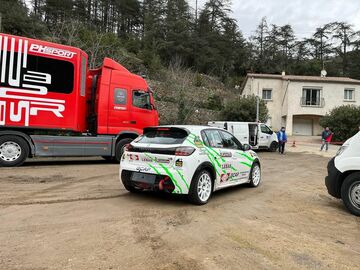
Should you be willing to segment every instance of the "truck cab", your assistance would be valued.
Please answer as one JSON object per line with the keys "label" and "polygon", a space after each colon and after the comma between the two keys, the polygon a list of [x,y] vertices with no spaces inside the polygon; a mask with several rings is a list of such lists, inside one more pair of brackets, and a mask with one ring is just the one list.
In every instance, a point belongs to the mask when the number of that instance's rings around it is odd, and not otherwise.
{"label": "truck cab", "polygon": [[230,132],[243,144],[249,144],[254,150],[259,149],[266,149],[271,151],[275,151],[278,147],[278,139],[275,133],[267,125],[263,123],[249,122],[209,122],[208,125],[215,127],[222,128]]}
{"label": "truck cab", "polygon": [[119,162],[125,145],[140,135],[145,127],[158,125],[158,113],[155,107],[151,91],[146,81],[140,76],[133,74],[120,64],[109,58],[105,58],[101,67],[89,71],[88,64],[88,55],[79,48],[33,39],[0,33],[0,166],[19,166],[29,157],[99,156]]}
{"label": "truck cab", "polygon": [[342,200],[349,211],[356,216],[360,216],[360,132],[345,142],[339,150],[336,156],[330,160],[327,167],[328,173],[325,179],[325,183],[329,194],[334,197]]}

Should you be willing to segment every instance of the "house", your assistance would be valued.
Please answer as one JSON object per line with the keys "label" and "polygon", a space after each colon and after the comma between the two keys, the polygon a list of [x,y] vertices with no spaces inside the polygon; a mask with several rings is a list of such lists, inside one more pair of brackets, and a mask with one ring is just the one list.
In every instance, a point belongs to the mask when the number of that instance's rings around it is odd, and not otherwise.
{"label": "house", "polygon": [[289,135],[320,135],[322,128],[319,123],[321,117],[336,107],[349,104],[360,105],[360,80],[357,80],[345,77],[329,77],[323,76],[327,73],[322,72],[322,76],[296,76],[283,74],[279,75],[265,74],[248,74],[240,90],[242,96],[256,95],[263,99],[266,103],[268,108],[270,117],[268,123],[274,130],[279,130],[282,126],[286,127],[287,131]]}

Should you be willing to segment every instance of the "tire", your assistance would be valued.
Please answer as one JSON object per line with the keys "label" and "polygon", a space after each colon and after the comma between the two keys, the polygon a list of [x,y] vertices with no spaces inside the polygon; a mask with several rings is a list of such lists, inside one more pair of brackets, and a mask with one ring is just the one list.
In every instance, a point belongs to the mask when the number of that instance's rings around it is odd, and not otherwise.
{"label": "tire", "polygon": [[251,169],[249,177],[250,182],[249,183],[250,187],[251,187],[255,188],[259,186],[261,182],[261,169],[259,164],[258,163],[254,163]]}
{"label": "tire", "polygon": [[278,143],[275,141],[273,141],[270,146],[269,149],[270,152],[276,152],[278,148]]}
{"label": "tire", "polygon": [[22,138],[18,136],[9,135],[5,135],[0,137],[0,167],[12,167],[21,166],[25,161],[29,155],[29,147],[26,141]]}
{"label": "tire", "polygon": [[206,204],[209,200],[212,194],[213,190],[213,184],[214,182],[209,171],[205,170],[202,170],[195,174],[195,175],[192,180],[188,196],[189,201],[193,204],[198,205],[202,205]]}
{"label": "tire", "polygon": [[353,214],[357,216],[360,216],[360,172],[356,172],[358,173],[353,173],[345,178],[341,188],[341,197],[347,209]]}
{"label": "tire", "polygon": [[120,163],[122,155],[123,155],[125,145],[130,143],[134,140],[132,139],[126,138],[118,141],[115,148],[115,156],[114,160],[116,163]]}

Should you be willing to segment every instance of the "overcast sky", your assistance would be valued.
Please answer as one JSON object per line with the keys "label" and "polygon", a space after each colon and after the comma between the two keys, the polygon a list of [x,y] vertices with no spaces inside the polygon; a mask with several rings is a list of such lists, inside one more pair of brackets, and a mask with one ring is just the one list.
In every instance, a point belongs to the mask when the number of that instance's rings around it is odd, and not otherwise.
{"label": "overcast sky", "polygon": [[[311,36],[316,28],[326,23],[336,21],[345,21],[354,25],[355,30],[360,30],[360,0],[233,0],[232,10],[233,12],[232,16],[237,19],[240,28],[245,36],[248,37],[254,32],[262,17],[267,17],[268,24],[277,24],[277,25],[292,24],[296,34],[299,38]],[[198,0],[200,8],[207,0]],[[188,1],[195,6],[195,0]]]}

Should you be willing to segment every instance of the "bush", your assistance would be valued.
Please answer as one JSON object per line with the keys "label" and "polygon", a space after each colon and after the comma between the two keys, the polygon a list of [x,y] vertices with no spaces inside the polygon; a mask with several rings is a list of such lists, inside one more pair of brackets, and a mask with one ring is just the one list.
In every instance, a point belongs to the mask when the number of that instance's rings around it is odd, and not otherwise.
{"label": "bush", "polygon": [[[228,102],[225,106],[220,115],[221,115],[223,121],[231,121],[250,122],[256,120],[256,104],[257,104],[255,96],[249,96],[245,97],[241,97],[235,98]],[[259,119],[261,122],[265,122],[269,119],[268,110],[264,101],[260,99],[260,112]]]}
{"label": "bush", "polygon": [[320,125],[323,127],[329,127],[334,133],[333,141],[346,141],[346,140],[351,137],[358,132],[358,128],[360,124],[360,106],[346,105],[348,106],[341,106],[334,109],[320,120]]}

